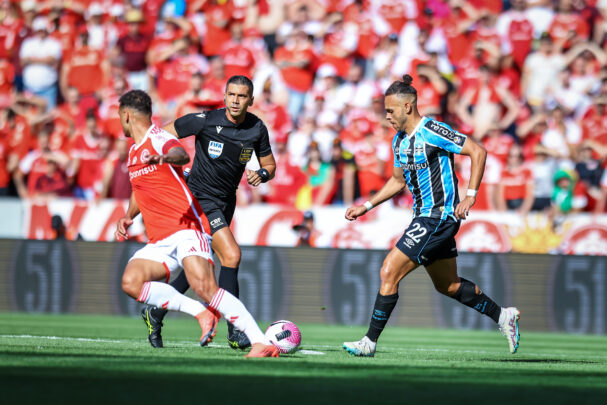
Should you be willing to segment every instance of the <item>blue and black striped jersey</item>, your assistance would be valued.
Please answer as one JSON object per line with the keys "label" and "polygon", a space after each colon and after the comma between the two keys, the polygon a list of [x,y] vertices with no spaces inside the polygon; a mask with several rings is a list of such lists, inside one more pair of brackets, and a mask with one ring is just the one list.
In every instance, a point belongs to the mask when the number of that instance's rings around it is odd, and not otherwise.
{"label": "blue and black striped jersey", "polygon": [[457,220],[454,214],[455,208],[459,202],[457,178],[455,172],[453,154],[460,153],[466,139],[466,136],[452,129],[448,125],[426,117],[422,117],[412,134],[408,135],[402,131],[397,133],[393,141],[394,166],[403,168],[406,181],[413,198],[414,217],[427,217],[444,219],[451,217]]}

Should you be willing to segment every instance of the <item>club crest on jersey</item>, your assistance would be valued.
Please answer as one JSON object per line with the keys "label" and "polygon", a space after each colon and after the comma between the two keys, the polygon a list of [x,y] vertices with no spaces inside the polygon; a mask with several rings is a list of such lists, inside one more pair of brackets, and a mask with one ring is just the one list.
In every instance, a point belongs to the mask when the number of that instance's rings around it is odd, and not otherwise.
{"label": "club crest on jersey", "polygon": [[424,149],[423,145],[415,145],[414,152],[415,155],[424,154]]}
{"label": "club crest on jersey", "polygon": [[208,153],[210,157],[214,159],[219,157],[222,153],[224,144],[220,142],[212,141],[210,141],[208,147]]}
{"label": "club crest on jersey", "polygon": [[142,163],[147,163],[149,158],[150,154],[149,150],[145,149],[143,149],[141,153],[141,157],[140,158]]}
{"label": "club crest on jersey", "polygon": [[239,158],[239,162],[242,164],[246,164],[251,158],[253,152],[253,148],[243,148],[241,151]]}

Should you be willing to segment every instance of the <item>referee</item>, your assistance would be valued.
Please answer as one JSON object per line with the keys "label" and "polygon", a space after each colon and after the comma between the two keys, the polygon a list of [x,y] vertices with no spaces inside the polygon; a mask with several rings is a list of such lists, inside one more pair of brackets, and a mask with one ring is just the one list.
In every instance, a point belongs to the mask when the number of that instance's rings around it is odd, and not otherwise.
{"label": "referee", "polygon": [[[179,138],[196,136],[195,146],[196,150],[192,169],[188,179],[188,186],[208,219],[212,237],[212,248],[218,256],[221,264],[218,286],[239,297],[239,289],[237,277],[241,256],[241,251],[229,227],[233,217],[236,203],[236,191],[247,164],[255,152],[261,168],[257,171],[247,170],[246,176],[248,184],[255,186],[268,181],[274,177],[276,166],[269,141],[267,128],[259,118],[246,111],[253,103],[253,84],[249,78],[240,75],[230,77],[226,85],[224,99],[226,107],[212,111],[188,114],[162,127]],[[167,311],[161,308],[145,307],[142,311],[142,316],[148,327],[150,344],[154,347],[163,347],[161,333],[162,321]],[[236,329],[228,321],[228,342],[233,349],[244,349],[250,346],[250,342],[244,333]],[[183,272],[170,284],[182,294],[190,287]]]}

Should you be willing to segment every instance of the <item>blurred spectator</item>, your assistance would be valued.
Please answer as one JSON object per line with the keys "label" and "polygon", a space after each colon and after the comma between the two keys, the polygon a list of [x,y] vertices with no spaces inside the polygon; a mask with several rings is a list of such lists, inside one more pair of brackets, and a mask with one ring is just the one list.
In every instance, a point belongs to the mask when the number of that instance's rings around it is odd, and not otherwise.
{"label": "blurred spectator", "polygon": [[498,210],[514,210],[523,215],[529,212],[533,204],[534,198],[534,187],[533,176],[530,170],[524,163],[522,149],[516,145],[509,151],[507,163],[502,172],[500,181],[497,187],[497,196],[496,201]]}
{"label": "blurred spectator", "polygon": [[230,32],[231,36],[229,41],[225,42],[220,49],[220,57],[223,59],[224,63],[225,74],[228,78],[235,75],[243,75],[252,79],[256,61],[252,52],[248,47],[243,44],[243,23],[239,21],[235,21],[230,24]]}
{"label": "blurred spectator", "polygon": [[511,0],[511,9],[499,15],[497,20],[496,27],[503,41],[507,41],[512,54],[513,60],[520,70],[523,67],[525,59],[531,50],[534,33],[533,24],[525,12],[527,8],[527,0]]}
{"label": "blurred spectator", "polygon": [[4,56],[0,56],[0,108],[4,108],[9,106],[13,103],[15,95],[15,91],[13,85],[16,75],[14,64],[10,61],[8,57]]}
{"label": "blurred spectator", "polygon": [[316,56],[305,32],[301,30],[296,30],[289,35],[284,45],[277,49],[274,56],[276,64],[281,71],[284,80],[289,92],[289,100],[287,109],[290,117],[295,121],[302,110],[307,91],[311,89],[314,76],[314,69]]}
{"label": "blurred spectator", "polygon": [[53,230],[54,236],[52,239],[58,240],[59,239],[65,239],[66,235],[66,228],[62,218],[58,215],[53,215],[51,219],[51,229]]}
{"label": "blurred spectator", "polygon": [[109,151],[110,140],[101,132],[94,111],[89,110],[86,117],[86,125],[84,129],[80,131],[73,141],[70,154],[72,158],[68,171],[68,175],[74,178],[74,197],[90,200],[95,199],[100,193],[102,189],[103,174],[102,169],[103,162]]}
{"label": "blurred spectator", "polygon": [[478,140],[494,125],[501,129],[507,129],[514,121],[518,113],[518,106],[514,97],[507,89],[495,84],[495,76],[487,65],[484,65],[479,68],[480,76],[477,82],[469,86],[463,96],[458,106],[457,110],[461,119],[470,129],[474,137]]}
{"label": "blurred spectator", "polygon": [[47,129],[43,128],[38,134],[37,139],[37,147],[26,155],[19,163],[18,171],[16,170],[13,178],[18,194],[21,198],[33,197],[39,195],[67,195],[71,194],[66,180],[65,170],[69,161],[69,157],[60,151],[51,151],[49,143],[49,134]]}
{"label": "blurred spectator", "polygon": [[352,205],[355,199],[360,198],[360,190],[357,173],[357,169],[354,156],[351,152],[344,150],[339,139],[334,139],[333,144],[331,161],[335,174],[335,189],[332,203],[348,206]]}
{"label": "blurred spectator", "polygon": [[278,104],[273,101],[272,82],[269,78],[264,84],[261,94],[255,99],[255,103],[252,107],[252,112],[256,114],[265,123],[269,130],[270,140],[273,145],[278,138],[286,142],[287,136],[292,130],[293,128],[292,122],[286,110],[282,105]]}
{"label": "blurred spectator", "polygon": [[562,48],[570,48],[574,42],[585,42],[589,37],[590,31],[586,21],[573,8],[574,0],[558,0],[555,14],[547,31],[555,41],[562,43]]}
{"label": "blurred spectator", "polygon": [[498,125],[494,124],[490,126],[485,134],[482,138],[482,144],[489,154],[493,155],[501,162],[502,166],[507,164],[509,152],[514,143],[514,139],[509,135],[502,132]]}
{"label": "blurred spectator", "polygon": [[574,212],[578,212],[584,209],[587,203],[587,199],[585,195],[582,183],[577,183],[577,177],[575,173],[569,170],[559,169],[554,176],[554,185],[555,185],[552,196],[552,205],[556,212],[563,214]]}
{"label": "blurred spectator", "polygon": [[109,15],[105,16],[103,8],[99,3],[91,2],[85,16],[85,23],[84,28],[89,35],[88,43],[91,48],[107,54],[110,49],[114,47],[120,35],[119,31],[118,18],[124,16],[124,6],[121,4],[113,4],[109,10]]}
{"label": "blurred spectator", "polygon": [[353,109],[348,116],[348,120],[349,124],[341,131],[340,136],[343,146],[353,154],[356,163],[361,196],[366,198],[373,192],[377,191],[384,185],[384,166],[385,162],[391,159],[391,144],[384,139],[379,139],[374,136],[374,129],[372,123],[368,120],[364,111],[357,109]]}
{"label": "blurred spectator", "polygon": [[158,106],[163,108],[161,114],[165,120],[169,120],[175,117],[178,101],[190,88],[193,75],[197,73],[206,74],[209,69],[208,63],[204,57],[195,52],[193,47],[190,46],[190,41],[188,37],[182,37],[175,40],[169,48],[165,49],[163,55],[157,58],[156,65],[150,69],[156,78],[155,88],[157,97],[160,102]]}
{"label": "blurred spectator", "polygon": [[116,76],[111,79],[112,84],[111,88],[107,89],[98,110],[98,118],[103,132],[115,139],[123,136],[123,132],[118,113],[119,100],[120,96],[126,92],[128,88],[128,84],[125,78],[121,76]]}
{"label": "blurred spectator", "polygon": [[554,185],[553,181],[555,172],[558,168],[557,161],[553,158],[553,152],[539,144],[534,147],[534,158],[529,164],[533,178],[533,189],[534,197],[533,204],[531,208],[532,211],[544,211],[550,208],[553,189]]}
{"label": "blurred spectator", "polygon": [[311,142],[308,148],[307,155],[307,162],[302,171],[307,175],[308,179],[307,187],[300,189],[298,196],[297,206],[301,207],[315,205],[321,205],[330,203],[334,189],[335,173],[331,164],[322,160],[321,154],[317,142]]}
{"label": "blurred spectator", "polygon": [[21,63],[23,67],[23,82],[25,90],[29,91],[45,99],[47,110],[53,109],[56,105],[57,101],[58,67],[62,55],[61,44],[56,39],[49,37],[49,25],[48,20],[44,17],[40,16],[35,19],[32,24],[33,36],[26,38],[21,47],[19,55]]}
{"label": "blurred spectator", "polygon": [[296,246],[316,247],[316,239],[318,235],[318,231],[314,227],[314,215],[312,211],[304,211],[303,218],[301,223],[293,226],[293,230],[298,233],[299,238]]}
{"label": "blurred spectator", "polygon": [[591,146],[587,144],[580,145],[575,168],[579,182],[583,183],[588,203],[586,208],[590,211],[594,209],[596,204],[601,198],[601,194],[600,183],[603,172],[603,169],[599,160],[593,158],[593,151]]}
{"label": "blurred spectator", "polygon": [[146,53],[150,45],[151,38],[140,31],[141,24],[144,22],[144,15],[139,9],[133,9],[126,12],[125,19],[128,24],[128,33],[119,38],[116,44],[120,57],[124,58],[124,65],[128,73],[127,78],[130,88],[135,89],[147,90],[150,88],[149,77],[147,71]]}
{"label": "blurred spectator", "polygon": [[576,150],[577,145],[582,141],[581,134],[581,130],[578,124],[571,118],[566,116],[564,109],[560,106],[555,106],[550,112],[547,122],[548,127],[542,135],[541,144],[548,149],[558,152],[560,157],[565,158],[575,157]]}
{"label": "blurred spectator", "polygon": [[306,153],[312,140],[312,135],[316,127],[316,121],[314,116],[310,114],[307,114],[300,117],[299,124],[296,130],[293,131],[289,136],[287,146],[289,153],[289,158],[292,163],[301,167],[305,166],[306,158]]}
{"label": "blurred spectator", "polygon": [[434,66],[423,64],[417,64],[416,71],[419,82],[415,84],[417,91],[417,102],[420,115],[436,117],[441,114],[441,97],[446,94],[448,88],[439,72]]}
{"label": "blurred spectator", "polygon": [[130,199],[131,193],[131,186],[128,171],[128,155],[129,147],[132,142],[127,138],[122,138],[114,140],[114,146],[115,156],[106,159],[103,164],[102,169],[103,183],[100,198]]}
{"label": "blurred spectator", "polygon": [[306,174],[302,172],[301,168],[292,162],[289,157],[287,149],[286,136],[276,138],[273,150],[276,162],[276,171],[274,179],[269,183],[270,189],[269,193],[265,197],[266,203],[281,204],[295,206],[297,195],[300,188],[306,184],[308,180]]}
{"label": "blurred spectator", "polygon": [[62,95],[67,98],[67,92],[69,87],[74,87],[78,92],[81,98],[90,99],[89,103],[85,103],[85,108],[91,108],[96,107],[97,103],[95,97],[101,96],[101,91],[106,88],[109,72],[109,65],[107,59],[103,56],[102,52],[89,46],[89,34],[86,28],[79,34],[75,47],[70,52],[65,52],[64,59],[61,68],[61,77],[60,84]]}

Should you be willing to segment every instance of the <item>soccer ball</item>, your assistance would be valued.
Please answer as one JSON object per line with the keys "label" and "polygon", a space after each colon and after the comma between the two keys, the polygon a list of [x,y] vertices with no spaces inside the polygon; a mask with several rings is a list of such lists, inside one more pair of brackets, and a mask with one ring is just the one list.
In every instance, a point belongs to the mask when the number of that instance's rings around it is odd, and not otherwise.
{"label": "soccer ball", "polygon": [[291,354],[298,350],[301,343],[301,332],[295,323],[287,320],[279,320],[270,324],[266,331],[265,335],[267,339],[278,348],[280,353],[287,354]]}

